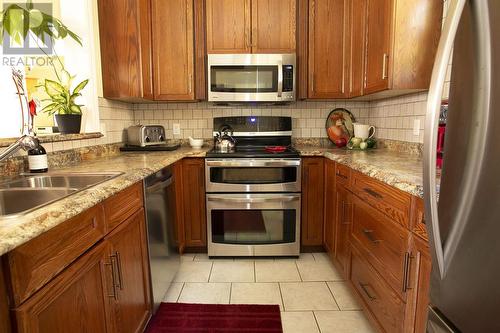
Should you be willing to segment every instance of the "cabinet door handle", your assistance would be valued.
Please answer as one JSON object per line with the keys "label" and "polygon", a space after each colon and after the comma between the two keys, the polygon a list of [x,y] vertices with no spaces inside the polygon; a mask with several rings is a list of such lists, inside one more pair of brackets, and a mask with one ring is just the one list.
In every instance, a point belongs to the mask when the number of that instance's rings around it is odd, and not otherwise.
{"label": "cabinet door handle", "polygon": [[410,252],[406,252],[404,258],[403,287],[402,291],[405,292],[413,288],[410,286],[411,266],[411,261],[414,257],[412,256]]}
{"label": "cabinet door handle", "polygon": [[121,261],[121,257],[119,252],[115,252],[116,259],[117,263],[118,279],[118,287],[121,289],[119,290],[123,290],[123,281],[122,270]]}
{"label": "cabinet door handle", "polygon": [[362,190],[368,194],[373,197],[377,199],[383,199],[383,196],[377,192],[369,188],[365,188]]}
{"label": "cabinet door handle", "polygon": [[382,240],[376,239],[373,235],[374,230],[364,229],[363,228],[363,233],[367,239],[371,241],[372,243],[377,244],[381,242],[382,242]]}
{"label": "cabinet door handle", "polygon": [[364,292],[370,300],[373,300],[371,301],[378,299],[375,296],[371,295],[367,288],[367,287],[371,287],[370,286],[369,284],[364,284],[360,282],[359,281],[359,285]]}
{"label": "cabinet door handle", "polygon": [[109,293],[107,296],[116,300],[118,300],[117,298],[117,294],[115,276],[116,275],[115,273],[113,256],[110,256],[110,262],[107,262],[103,265],[108,266],[110,266],[111,270],[112,280],[112,293]]}
{"label": "cabinet door handle", "polygon": [[384,53],[383,56],[382,73],[382,80],[384,80],[388,78],[387,69],[388,71],[388,59],[389,57],[387,53]]}

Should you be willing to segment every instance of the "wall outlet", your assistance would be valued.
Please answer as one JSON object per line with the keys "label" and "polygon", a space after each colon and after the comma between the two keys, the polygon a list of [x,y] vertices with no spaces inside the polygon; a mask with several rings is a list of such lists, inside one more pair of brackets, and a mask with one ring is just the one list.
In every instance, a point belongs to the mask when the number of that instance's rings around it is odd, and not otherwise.
{"label": "wall outlet", "polygon": [[415,136],[419,136],[420,134],[420,119],[416,119],[414,120],[413,131],[413,135]]}
{"label": "wall outlet", "polygon": [[174,123],[173,126],[173,135],[180,135],[181,133],[181,128],[179,123]]}

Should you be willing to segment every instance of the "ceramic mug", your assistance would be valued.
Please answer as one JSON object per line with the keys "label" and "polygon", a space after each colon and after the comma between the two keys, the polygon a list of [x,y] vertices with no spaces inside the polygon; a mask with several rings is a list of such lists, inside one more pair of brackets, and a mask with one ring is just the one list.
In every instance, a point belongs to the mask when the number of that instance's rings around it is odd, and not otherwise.
{"label": "ceramic mug", "polygon": [[[372,138],[374,136],[375,132],[375,127],[373,126],[357,123],[353,123],[354,129],[354,136],[362,139],[365,140],[368,138]],[[371,133],[370,135],[370,131],[372,131]]]}

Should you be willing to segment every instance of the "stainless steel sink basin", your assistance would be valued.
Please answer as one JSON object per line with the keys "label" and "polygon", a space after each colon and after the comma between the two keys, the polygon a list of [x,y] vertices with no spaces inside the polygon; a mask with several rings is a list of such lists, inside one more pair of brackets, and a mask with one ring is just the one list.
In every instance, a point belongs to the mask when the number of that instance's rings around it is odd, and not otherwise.
{"label": "stainless steel sink basin", "polygon": [[0,184],[0,189],[5,188],[70,188],[81,189],[95,185],[115,177],[120,174],[116,173],[72,173],[64,174],[52,174],[42,175],[26,174],[21,176],[21,178],[6,182],[7,183]]}
{"label": "stainless steel sink basin", "polygon": [[17,178],[0,184],[0,217],[15,217],[63,198],[69,195],[111,179],[120,175],[122,173],[60,173],[56,174],[46,174],[42,175],[34,174],[25,174]]}
{"label": "stainless steel sink basin", "polygon": [[16,188],[12,189],[0,189],[0,216],[16,215],[20,213],[24,213],[55,201],[75,192],[79,190],[75,189],[67,188],[37,189]]}

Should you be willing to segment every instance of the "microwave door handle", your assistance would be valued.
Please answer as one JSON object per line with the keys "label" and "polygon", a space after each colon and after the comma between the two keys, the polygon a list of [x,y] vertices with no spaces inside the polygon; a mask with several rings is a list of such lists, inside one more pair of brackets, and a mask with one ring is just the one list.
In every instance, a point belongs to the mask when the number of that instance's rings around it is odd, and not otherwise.
{"label": "microwave door handle", "polygon": [[283,66],[282,61],[278,61],[278,85],[277,90],[278,88],[277,97],[281,98],[282,97],[283,87]]}

